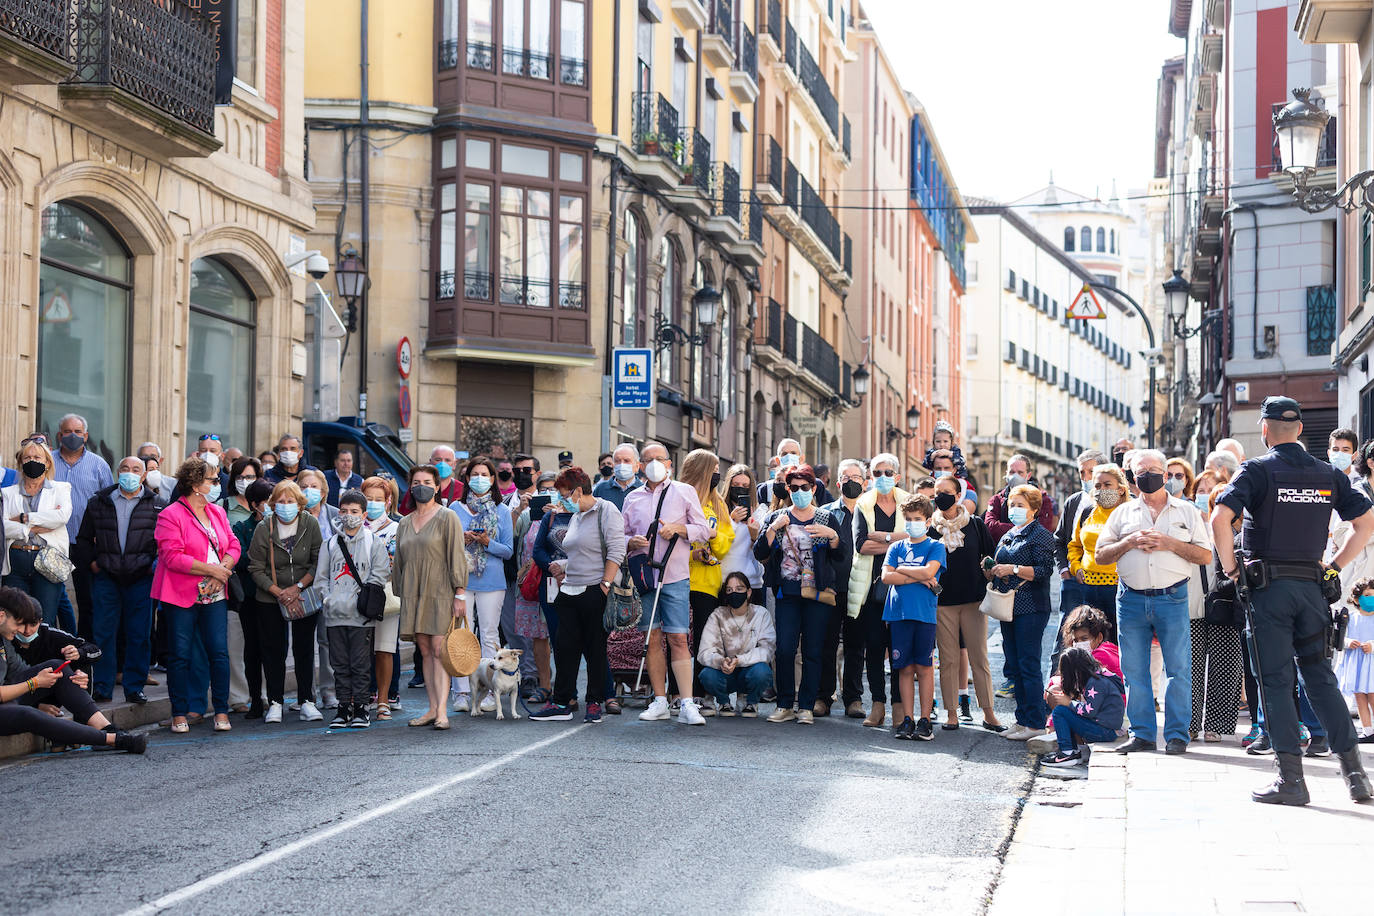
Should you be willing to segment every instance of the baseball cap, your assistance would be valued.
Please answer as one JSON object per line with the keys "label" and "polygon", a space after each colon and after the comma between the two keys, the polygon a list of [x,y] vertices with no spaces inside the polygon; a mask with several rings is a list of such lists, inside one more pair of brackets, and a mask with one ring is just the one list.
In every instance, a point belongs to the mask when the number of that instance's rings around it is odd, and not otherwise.
{"label": "baseball cap", "polygon": [[560,464],[567,463],[571,463],[573,460],[573,452],[570,450],[563,450],[558,453],[557,459]]}
{"label": "baseball cap", "polygon": [[1262,404],[1260,416],[1261,419],[1277,420],[1290,422],[1302,420],[1301,408],[1297,400],[1284,396],[1271,396],[1266,398]]}

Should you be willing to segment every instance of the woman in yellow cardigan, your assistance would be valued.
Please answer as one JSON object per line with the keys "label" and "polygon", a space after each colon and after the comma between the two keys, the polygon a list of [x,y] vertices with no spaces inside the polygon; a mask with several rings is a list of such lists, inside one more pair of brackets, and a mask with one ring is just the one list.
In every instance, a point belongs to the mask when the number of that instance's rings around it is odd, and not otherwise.
{"label": "woman in yellow cardigan", "polygon": [[704,716],[714,716],[716,712],[715,702],[702,687],[699,680],[701,665],[696,659],[702,633],[707,620],[718,605],[722,582],[721,561],[729,551],[735,536],[729,508],[719,494],[720,460],[716,454],[706,449],[697,449],[688,454],[682,465],[680,480],[695,489],[713,535],[709,541],[692,541],[689,565],[690,591],[689,598],[692,622],[693,679],[691,696],[698,698],[698,708]]}
{"label": "woman in yellow cardigan", "polygon": [[1067,548],[1071,572],[1082,586],[1083,603],[1101,610],[1111,622],[1113,640],[1116,628],[1116,602],[1118,579],[1115,564],[1098,564],[1094,558],[1098,538],[1108,518],[1115,509],[1131,497],[1123,470],[1116,464],[1098,465],[1094,470],[1092,498],[1095,504],[1093,511],[1085,517],[1081,517]]}

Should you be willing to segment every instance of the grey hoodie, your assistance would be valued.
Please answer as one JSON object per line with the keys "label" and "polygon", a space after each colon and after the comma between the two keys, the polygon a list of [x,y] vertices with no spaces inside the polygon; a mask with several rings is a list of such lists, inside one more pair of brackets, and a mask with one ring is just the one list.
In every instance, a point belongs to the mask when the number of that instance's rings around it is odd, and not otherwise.
{"label": "grey hoodie", "polygon": [[376,536],[364,526],[351,538],[339,525],[339,533],[325,540],[320,549],[315,578],[324,594],[323,611],[326,626],[373,626],[376,622],[367,620],[357,610],[358,585],[347,569],[339,541],[340,536],[344,538],[359,578],[365,583],[385,586],[389,578],[391,568],[385,539]]}

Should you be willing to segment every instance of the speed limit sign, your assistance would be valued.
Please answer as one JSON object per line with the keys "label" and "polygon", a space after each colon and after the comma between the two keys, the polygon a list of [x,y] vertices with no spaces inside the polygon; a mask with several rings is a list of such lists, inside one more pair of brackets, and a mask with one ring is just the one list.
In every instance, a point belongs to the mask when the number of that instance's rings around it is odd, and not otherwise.
{"label": "speed limit sign", "polygon": [[398,371],[401,379],[408,379],[411,371],[412,359],[412,351],[411,344],[408,337],[402,337],[399,342],[397,347],[396,356]]}

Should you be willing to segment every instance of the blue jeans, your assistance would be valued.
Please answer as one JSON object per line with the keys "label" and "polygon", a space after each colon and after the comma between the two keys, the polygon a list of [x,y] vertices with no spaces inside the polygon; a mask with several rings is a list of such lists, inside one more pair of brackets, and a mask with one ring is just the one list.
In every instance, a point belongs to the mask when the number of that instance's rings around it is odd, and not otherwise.
{"label": "blue jeans", "polygon": [[1127,687],[1127,713],[1131,735],[1153,743],[1157,736],[1157,722],[1150,673],[1150,650],[1152,637],[1157,638],[1162,652],[1166,681],[1164,738],[1188,741],[1191,716],[1191,632],[1188,614],[1187,585],[1186,579],[1164,595],[1147,596],[1121,585],[1118,594],[1118,623],[1120,635],[1121,664]]}
{"label": "blue jeans", "polygon": [[[819,689],[821,659],[826,632],[832,608],[814,599],[808,599],[795,595],[777,595],[775,608],[777,643],[775,660],[777,703],[779,709],[790,709],[795,703],[797,709],[812,711]],[[803,658],[801,684],[796,685],[795,660],[799,642]]]}
{"label": "blue jeans", "polygon": [[9,553],[11,571],[2,579],[5,586],[18,588],[40,604],[43,622],[50,627],[59,627],[74,635],[76,634],[76,624],[74,614],[70,614],[71,620],[59,617],[59,605],[65,592],[64,585],[53,583],[34,569],[35,551],[11,549]]}
{"label": "blue jeans", "polygon": [[703,666],[700,676],[701,683],[707,694],[716,698],[721,705],[728,704],[730,693],[745,694],[747,704],[757,705],[762,692],[772,683],[773,674],[769,665],[764,662],[737,669],[729,675],[718,669]]}
{"label": "blue jeans", "polygon": [[93,688],[97,695],[112,695],[117,665],[116,642],[122,629],[124,639],[123,688],[126,696],[142,692],[147,678],[151,657],[152,605],[151,596],[152,576],[146,576],[128,584],[121,584],[102,571],[94,575],[92,582],[93,614],[93,640],[103,651],[93,667]]}
{"label": "blue jeans", "polygon": [[1117,737],[1116,730],[1104,727],[1095,721],[1080,715],[1067,706],[1057,706],[1052,710],[1051,717],[1060,749],[1066,752],[1072,751],[1079,743],[1083,744],[1110,741]]}
{"label": "blue jeans", "polygon": [[[227,603],[222,601],[186,608],[163,603],[163,610],[168,616],[171,656],[168,677],[172,716],[185,716],[189,710],[194,686],[191,667],[195,634],[199,633],[208,660],[209,678],[215,714],[228,714],[229,664],[227,645]],[[204,693],[194,699],[198,705]]]}
{"label": "blue jeans", "polygon": [[1018,724],[1029,728],[1042,729],[1049,714],[1043,695],[1044,691],[1040,653],[1045,629],[1048,623],[1049,610],[1015,615],[1012,621],[1000,623],[1006,663],[1003,670],[1009,670],[1014,685],[1016,704],[1015,718]]}

